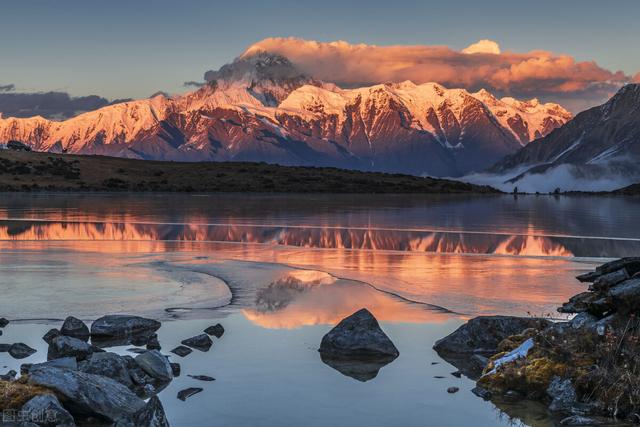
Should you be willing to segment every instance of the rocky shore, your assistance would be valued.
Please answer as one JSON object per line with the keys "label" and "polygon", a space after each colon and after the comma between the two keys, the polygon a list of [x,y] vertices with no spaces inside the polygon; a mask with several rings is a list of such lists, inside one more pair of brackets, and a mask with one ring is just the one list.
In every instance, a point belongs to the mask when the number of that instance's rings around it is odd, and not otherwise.
{"label": "rocky shore", "polygon": [[[162,353],[157,333],[161,326],[160,322],[142,317],[125,315],[108,315],[95,320],[89,328],[82,320],[69,316],[59,329],[51,329],[42,338],[48,345],[46,362],[21,365],[20,374],[10,371],[0,376],[0,409],[2,413],[2,425],[31,426],[111,425],[118,427],[160,427],[169,425],[162,405],[157,396],[181,371],[180,363],[171,362],[170,357]],[[224,332],[222,325],[216,324],[205,329],[203,333],[182,341],[183,345],[170,351],[176,356],[185,357],[193,350],[207,352],[214,343],[210,336],[220,338]],[[15,359],[24,359],[37,351],[22,343],[0,344],[0,351],[7,352]],[[133,355],[123,355],[107,351],[110,346],[134,345],[129,350]],[[201,387],[178,391],[177,399],[183,400],[203,390]],[[215,380],[205,375],[190,375],[195,379],[206,382]],[[0,322],[0,328],[10,327],[10,322],[3,318]]]}
{"label": "rocky shore", "polygon": [[557,310],[561,313],[575,315],[569,321],[552,321],[545,319],[498,316],[474,318],[450,335],[436,342],[434,348],[443,358],[456,366],[470,378],[477,380],[477,386],[472,392],[485,399],[498,401],[528,399],[544,402],[560,425],[613,425],[617,422],[640,423],[640,261],[640,257],[620,259],[601,265],[595,271],[576,277],[579,281],[588,284],[587,290],[572,297]]}

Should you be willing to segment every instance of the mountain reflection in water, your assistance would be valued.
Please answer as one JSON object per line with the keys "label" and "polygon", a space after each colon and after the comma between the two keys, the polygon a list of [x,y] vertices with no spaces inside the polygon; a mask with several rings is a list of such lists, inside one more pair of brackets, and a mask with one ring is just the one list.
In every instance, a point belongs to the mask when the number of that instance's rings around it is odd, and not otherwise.
{"label": "mountain reflection in water", "polygon": [[[552,236],[529,234],[500,234],[473,232],[449,232],[355,227],[351,228],[333,227],[299,227],[224,224],[220,225],[133,223],[119,222],[58,222],[18,220],[0,220],[0,240],[11,241],[93,241],[110,240],[136,242],[154,241],[161,242],[228,242],[292,246],[308,248],[370,250],[436,253],[469,254],[485,254],[525,256],[580,257],[621,257],[640,252],[640,240],[632,239]],[[157,250],[163,250],[161,245]]]}

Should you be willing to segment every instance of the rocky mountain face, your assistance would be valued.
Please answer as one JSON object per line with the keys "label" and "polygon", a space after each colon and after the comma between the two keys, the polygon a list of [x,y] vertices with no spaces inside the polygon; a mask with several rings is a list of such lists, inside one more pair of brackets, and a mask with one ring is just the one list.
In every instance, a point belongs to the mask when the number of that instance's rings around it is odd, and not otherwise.
{"label": "rocky mountain face", "polygon": [[630,84],[625,86],[604,105],[592,108],[577,115],[574,119],[545,137],[535,141],[514,154],[507,157],[491,168],[491,172],[506,174],[516,172],[521,177],[528,173],[540,173],[561,165],[570,165],[586,175],[590,170],[595,171],[605,168],[611,173],[613,168],[620,172],[635,170],[640,159],[640,84]]}
{"label": "rocky mountain face", "polygon": [[536,100],[523,102],[510,98],[497,99],[485,91],[470,93],[461,89],[447,89],[435,83],[416,85],[410,82],[377,85],[358,89],[341,89],[332,84],[318,81],[301,73],[284,57],[263,52],[252,52],[205,76],[208,84],[196,91],[173,99],[162,96],[113,105],[59,122],[36,117],[26,119],[0,118],[0,142],[15,140],[24,142],[40,151],[106,155],[144,159],[188,161],[262,161],[287,165],[332,166],[346,168],[438,176],[456,176],[486,168],[505,156],[512,154],[537,137],[544,136],[571,119],[571,114],[556,104],[541,104]]}

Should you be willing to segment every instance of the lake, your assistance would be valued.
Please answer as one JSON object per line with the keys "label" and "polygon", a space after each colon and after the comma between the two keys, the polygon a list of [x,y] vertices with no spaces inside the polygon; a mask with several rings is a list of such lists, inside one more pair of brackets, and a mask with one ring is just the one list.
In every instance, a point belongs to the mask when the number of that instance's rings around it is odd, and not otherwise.
{"label": "lake", "polygon": [[[229,425],[266,426],[350,426],[435,425],[439,426],[554,425],[543,407],[525,402],[497,407],[472,395],[473,381],[451,375],[455,369],[431,350],[434,341],[447,335],[472,316],[494,314],[532,315],[562,318],[554,309],[567,298],[585,288],[573,278],[607,259],[640,254],[640,199],[587,196],[477,196],[363,195],[127,194],[0,194],[0,315],[13,320],[0,338],[1,343],[22,341],[39,351],[19,362],[0,352],[0,366],[4,371],[44,359],[47,347],[40,337],[70,314],[88,321],[109,313],[137,314],[161,319],[160,342],[166,354],[183,340],[220,321],[227,331],[208,352],[195,352],[184,358],[170,357],[182,365],[182,375],[159,394],[172,426]],[[322,336],[340,320],[363,307],[370,309],[401,353],[399,358],[387,365],[356,370],[324,363],[317,352]],[[183,402],[175,398],[178,390],[199,386],[205,390]],[[204,384],[186,374],[211,375],[216,381]],[[456,395],[445,392],[452,385],[461,389]],[[113,349],[126,355],[127,346]]]}

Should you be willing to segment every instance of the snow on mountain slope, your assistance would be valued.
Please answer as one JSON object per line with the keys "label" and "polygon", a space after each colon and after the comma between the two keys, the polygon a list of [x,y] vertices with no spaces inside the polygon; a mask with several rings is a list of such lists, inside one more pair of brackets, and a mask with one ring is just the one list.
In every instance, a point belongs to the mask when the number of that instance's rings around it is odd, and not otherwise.
{"label": "snow on mountain slope", "polygon": [[509,98],[498,100],[486,91],[473,94],[461,89],[447,89],[435,83],[416,85],[410,82],[382,84],[356,89],[341,89],[330,83],[320,82],[301,73],[284,57],[259,51],[247,52],[232,63],[206,75],[207,85],[196,91],[172,99],[163,96],[113,105],[60,122],[51,121],[38,117],[26,119],[0,118],[0,143],[13,139],[23,141],[37,150],[185,161],[210,160],[247,160],[306,165],[330,166],[440,176],[454,176],[486,168],[504,156],[513,153],[534,138],[548,133],[572,117],[562,107],[552,104],[541,105],[535,100],[522,102]]}
{"label": "snow on mountain slope", "polygon": [[620,89],[607,103],[580,113],[571,121],[542,138],[538,139],[515,153],[506,157],[492,167],[484,177],[472,177],[469,181],[487,183],[508,190],[516,187],[524,191],[552,191],[556,188],[563,190],[581,190],[600,191],[616,189],[638,181],[640,176],[637,166],[640,161],[640,84],[629,84]]}

